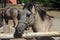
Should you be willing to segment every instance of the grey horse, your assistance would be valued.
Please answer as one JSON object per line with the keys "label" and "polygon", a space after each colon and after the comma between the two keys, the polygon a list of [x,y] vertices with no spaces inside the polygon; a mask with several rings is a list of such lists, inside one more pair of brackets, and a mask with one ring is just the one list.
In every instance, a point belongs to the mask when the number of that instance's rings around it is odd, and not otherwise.
{"label": "grey horse", "polygon": [[[21,13],[20,16],[21,14],[20,19],[17,26],[16,25],[14,36],[15,38],[22,37],[22,33],[23,34],[25,29],[30,26],[32,26],[33,32],[44,32],[49,31],[49,30],[51,23],[50,22],[51,18],[55,18],[52,16],[48,15],[45,11],[34,5],[34,3],[30,1],[31,2],[26,3],[24,7],[22,12],[19,13]],[[43,40],[49,40],[47,39],[51,40],[55,40],[53,38],[49,37],[44,37],[38,38],[39,37],[35,38],[38,40],[42,39]]]}
{"label": "grey horse", "polygon": [[13,26],[14,28],[16,24],[17,26],[16,21],[17,18],[19,21],[18,15],[19,17],[19,10],[16,8],[7,8],[4,12],[3,14],[2,12],[2,16],[5,20],[6,24],[8,24],[8,22],[10,19],[13,20],[14,26]]}

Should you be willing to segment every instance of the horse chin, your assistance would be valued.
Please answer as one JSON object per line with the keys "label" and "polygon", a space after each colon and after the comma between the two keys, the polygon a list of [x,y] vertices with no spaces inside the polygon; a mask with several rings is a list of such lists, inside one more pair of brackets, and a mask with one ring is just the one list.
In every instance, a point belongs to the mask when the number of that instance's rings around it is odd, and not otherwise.
{"label": "horse chin", "polygon": [[22,37],[22,33],[19,33],[15,32],[14,34],[14,38],[18,38]]}
{"label": "horse chin", "polygon": [[17,38],[21,38],[23,33],[24,33],[24,31],[26,27],[27,26],[23,23],[18,23],[17,27],[15,29],[14,37]]}

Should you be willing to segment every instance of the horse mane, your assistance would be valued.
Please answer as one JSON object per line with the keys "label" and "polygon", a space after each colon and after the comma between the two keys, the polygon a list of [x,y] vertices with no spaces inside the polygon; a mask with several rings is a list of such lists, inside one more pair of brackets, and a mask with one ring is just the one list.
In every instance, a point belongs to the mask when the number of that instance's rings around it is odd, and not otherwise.
{"label": "horse mane", "polygon": [[55,17],[48,15],[44,9],[39,6],[35,6],[35,10],[39,12],[38,13],[42,20],[44,21],[44,19],[47,15],[49,18],[50,19]]}
{"label": "horse mane", "polygon": [[44,18],[45,18],[47,14],[45,10],[40,8],[40,6],[36,6],[35,4],[35,8],[36,12],[38,12],[39,15],[44,22]]}

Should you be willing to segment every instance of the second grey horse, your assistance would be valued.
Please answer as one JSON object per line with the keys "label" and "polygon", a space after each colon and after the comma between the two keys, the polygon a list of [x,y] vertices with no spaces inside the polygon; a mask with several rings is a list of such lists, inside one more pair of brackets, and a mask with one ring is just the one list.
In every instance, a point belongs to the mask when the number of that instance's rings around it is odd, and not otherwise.
{"label": "second grey horse", "polygon": [[5,20],[6,24],[8,24],[8,22],[11,18],[13,20],[14,26],[12,27],[15,27],[16,23],[16,19],[20,20],[19,19],[18,15],[19,17],[19,13],[20,14],[18,9],[16,8],[7,8],[4,12],[3,14],[2,12],[2,16]]}

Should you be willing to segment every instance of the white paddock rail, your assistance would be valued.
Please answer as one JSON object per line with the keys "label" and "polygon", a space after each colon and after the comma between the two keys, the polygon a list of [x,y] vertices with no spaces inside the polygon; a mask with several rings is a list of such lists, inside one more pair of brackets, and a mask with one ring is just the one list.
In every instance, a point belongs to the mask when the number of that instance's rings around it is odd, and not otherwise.
{"label": "white paddock rail", "polygon": [[[22,36],[22,38],[28,38],[39,37],[59,37],[60,35],[60,33],[58,32],[35,32],[37,33],[33,32],[35,33],[31,32],[33,33],[24,33]],[[14,38],[14,33],[5,33],[7,34],[2,33],[1,35],[0,33],[0,38],[3,39],[4,38],[5,39],[10,38],[8,39]]]}

